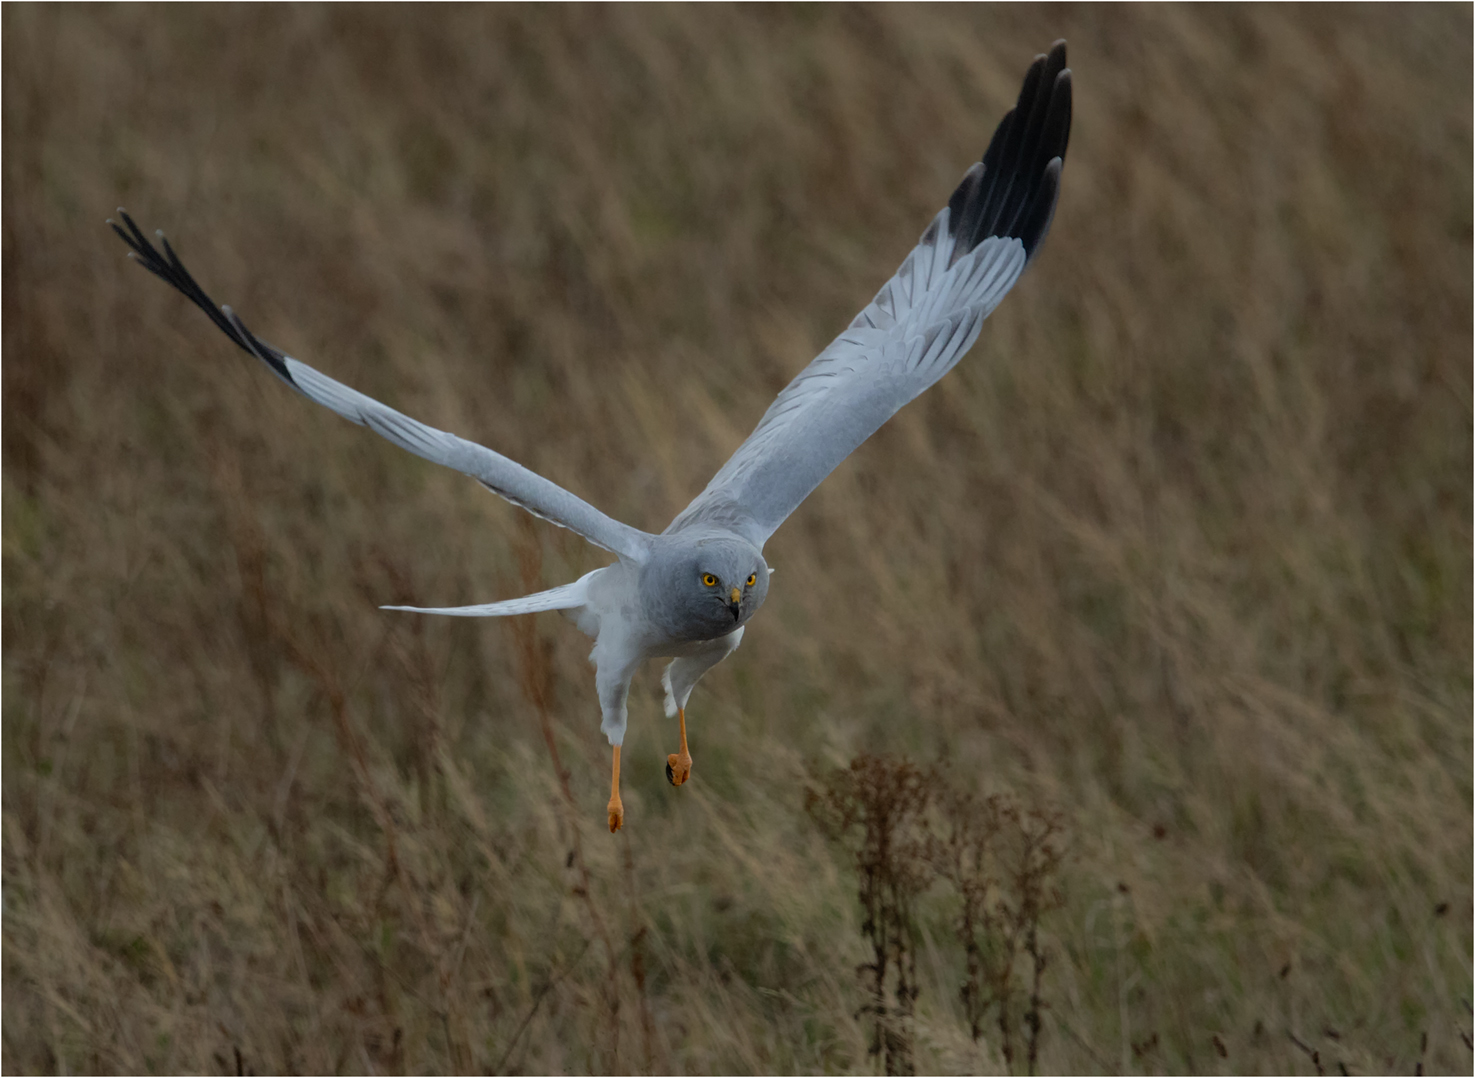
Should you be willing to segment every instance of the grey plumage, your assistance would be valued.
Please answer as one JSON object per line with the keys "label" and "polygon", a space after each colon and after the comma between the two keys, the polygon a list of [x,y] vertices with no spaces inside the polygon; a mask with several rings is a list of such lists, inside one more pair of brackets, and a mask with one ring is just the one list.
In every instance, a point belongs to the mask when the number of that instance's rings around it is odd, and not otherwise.
{"label": "grey plumage", "polygon": [[257,338],[229,307],[216,307],[159,233],[161,254],[123,210],[113,227],[139,263],[200,306],[222,332],[297,391],[421,457],[466,473],[500,496],[616,554],[616,562],[559,588],[512,600],[457,608],[386,608],[462,616],[498,616],[565,609],[592,638],[603,730],[617,747],[624,738],[629,681],[644,659],[671,657],[663,679],[668,714],[681,710],[698,679],[739,645],[745,626],[767,596],[769,571],[761,551],[768,538],[822,480],[896,411],[942,378],[974,343],[984,321],[1034,258],[1053,217],[1071,121],[1071,84],[1062,41],[1031,66],[1015,108],[1005,115],[981,161],[973,165],[895,275],[848,327],[783,390],[741,447],[660,536],[617,522],[576,496],[495,451],[416,421],[316,371]]}

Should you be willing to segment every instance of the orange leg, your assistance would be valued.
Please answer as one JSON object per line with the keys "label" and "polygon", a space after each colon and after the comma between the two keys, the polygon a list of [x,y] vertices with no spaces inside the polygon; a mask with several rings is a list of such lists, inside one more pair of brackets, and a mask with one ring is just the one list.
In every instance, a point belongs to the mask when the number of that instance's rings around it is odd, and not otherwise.
{"label": "orange leg", "polygon": [[617,832],[623,824],[624,812],[619,792],[620,760],[621,747],[617,744],[613,749],[613,761],[611,787],[611,796],[607,806],[609,829],[611,833]]}
{"label": "orange leg", "polygon": [[692,759],[688,750],[684,709],[678,709],[680,732],[680,753],[668,755],[666,774],[669,782],[675,786],[680,786],[689,780],[692,766]]}

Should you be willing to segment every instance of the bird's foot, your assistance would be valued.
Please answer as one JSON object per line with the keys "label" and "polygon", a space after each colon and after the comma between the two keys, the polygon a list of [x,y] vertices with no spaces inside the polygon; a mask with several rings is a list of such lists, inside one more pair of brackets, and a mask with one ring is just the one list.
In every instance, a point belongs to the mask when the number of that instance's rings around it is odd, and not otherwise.
{"label": "bird's foot", "polygon": [[617,794],[610,799],[607,806],[609,830],[612,834],[620,830],[623,824],[624,814],[623,804]]}
{"label": "bird's foot", "polygon": [[678,753],[667,755],[666,776],[672,786],[680,786],[689,780],[692,764],[692,758],[689,753],[687,744],[684,708],[678,708],[680,741]]}
{"label": "bird's foot", "polygon": [[692,766],[692,757],[684,748],[681,753],[668,755],[666,767],[666,777],[672,786],[681,786],[689,780]]}
{"label": "bird's foot", "polygon": [[620,760],[621,746],[614,745],[612,755],[611,796],[607,805],[609,830],[613,834],[623,826],[624,812],[619,790]]}

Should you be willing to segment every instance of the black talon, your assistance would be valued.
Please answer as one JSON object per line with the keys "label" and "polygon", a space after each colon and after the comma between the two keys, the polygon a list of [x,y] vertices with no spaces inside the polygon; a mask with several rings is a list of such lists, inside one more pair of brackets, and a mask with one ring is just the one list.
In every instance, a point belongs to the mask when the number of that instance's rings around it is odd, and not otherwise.
{"label": "black talon", "polygon": [[666,776],[668,781],[672,786],[676,785],[673,768],[668,760],[665,768]]}

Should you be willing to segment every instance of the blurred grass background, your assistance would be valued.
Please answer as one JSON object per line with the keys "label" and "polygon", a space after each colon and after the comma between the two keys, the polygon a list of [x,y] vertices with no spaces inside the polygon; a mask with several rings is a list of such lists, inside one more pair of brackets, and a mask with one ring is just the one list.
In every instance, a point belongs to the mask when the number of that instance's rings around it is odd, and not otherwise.
{"label": "blurred grass background", "polygon": [[[1172,7],[6,7],[3,11],[3,1065],[6,1070],[866,1071],[854,882],[802,811],[806,774],[871,750],[947,765],[961,784],[1060,808],[1071,832],[1065,907],[1049,918],[1043,1068],[1054,1071],[1302,1071],[1328,1067],[1468,1072],[1472,942],[1471,7]],[[768,545],[776,587],[743,647],[692,698],[693,784],[669,789],[662,766],[675,741],[653,666],[636,681],[625,767],[626,830],[603,832],[608,764],[583,637],[555,615],[499,623],[387,616],[379,602],[478,603],[560,583],[604,563],[600,552],[294,397],[229,345],[194,308],[131,265],[102,221],[119,203],[168,234],[206,289],[279,347],[429,423],[484,441],[638,527],[659,531],[738,445],[774,395],[890,276],[1011,103],[1029,59],[1061,35],[1069,38],[1077,107],[1062,199],[1049,243],[962,365],[841,466]],[[917,1065],[924,1070],[997,1072],[997,1046],[968,1040],[944,913],[924,925]]]}

